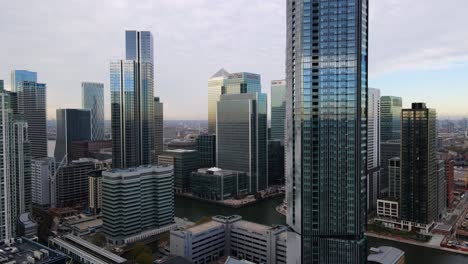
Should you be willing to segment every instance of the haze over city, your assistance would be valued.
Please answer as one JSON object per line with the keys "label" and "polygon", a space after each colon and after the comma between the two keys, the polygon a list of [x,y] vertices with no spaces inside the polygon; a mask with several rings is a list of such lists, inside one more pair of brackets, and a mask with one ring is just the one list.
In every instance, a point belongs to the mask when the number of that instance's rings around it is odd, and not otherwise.
{"label": "haze over city", "polygon": [[[261,74],[263,91],[269,93],[271,80],[283,79],[285,67],[285,32],[286,10],[284,0],[240,0],[230,1],[200,0],[122,1],[58,1],[47,0],[43,1],[4,1],[0,18],[0,30],[4,39],[0,43],[0,79],[4,79],[6,88],[10,86],[10,70],[15,69],[25,69],[37,71],[41,82],[47,83],[48,119],[55,119],[55,109],[62,107],[78,107],[80,103],[80,82],[85,81],[103,82],[105,86],[105,109],[106,119],[110,119],[109,62],[124,56],[124,30],[148,30],[153,33],[155,46],[155,95],[160,96],[165,105],[165,119],[190,119],[205,120],[207,116],[207,79],[222,67],[230,72],[247,71]],[[439,116],[468,116],[466,101],[468,94],[468,43],[467,18],[468,2],[464,0],[451,0],[449,6],[445,1],[431,0],[389,0],[385,1],[370,1],[370,29],[369,86],[381,89],[382,95],[402,96],[404,106],[408,107],[410,102],[423,101],[430,107],[437,109]]]}

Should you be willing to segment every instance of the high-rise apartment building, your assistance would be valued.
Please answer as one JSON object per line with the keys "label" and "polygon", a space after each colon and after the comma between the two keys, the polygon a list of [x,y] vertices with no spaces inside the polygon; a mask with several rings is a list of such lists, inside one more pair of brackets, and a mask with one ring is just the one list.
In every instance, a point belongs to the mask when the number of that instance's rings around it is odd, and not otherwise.
{"label": "high-rise apartment building", "polygon": [[95,215],[101,213],[102,207],[102,170],[97,170],[89,173],[88,182],[88,204],[89,208]]}
{"label": "high-rise apartment building", "polygon": [[286,106],[286,80],[275,80],[271,82],[271,136],[270,140],[279,140],[284,144],[285,132],[285,128]]}
{"label": "high-rise apartment building", "polygon": [[163,227],[170,225],[174,223],[174,190],[173,166],[142,166],[137,168],[125,169],[117,169],[102,172],[103,224],[104,233],[106,234],[109,242],[116,245],[120,245],[136,241],[153,236],[159,233]]}
{"label": "high-rise apartment building", "polygon": [[55,150],[54,154],[56,162],[59,163],[66,158],[66,161],[72,161],[72,142],[91,140],[92,134],[92,119],[90,110],[84,109],[56,109],[57,129],[57,134]]}
{"label": "high-rise apartment building", "polygon": [[381,150],[380,139],[381,130],[380,123],[380,90],[372,88],[368,88],[368,102],[367,137],[367,170],[368,174],[367,179],[367,210],[374,210],[376,207],[380,192],[381,184],[380,172],[381,168],[380,163],[380,148]]}
{"label": "high-rise apartment building", "polygon": [[212,76],[210,78],[208,81],[208,134],[216,134],[216,124],[217,104],[223,91],[225,87],[225,82],[229,74],[226,70],[222,68]]}
{"label": "high-rise apartment building", "polygon": [[216,143],[217,167],[224,169],[247,172],[249,179],[249,192],[257,192],[266,189],[268,185],[268,166],[267,125],[267,109],[266,94],[254,92],[252,93],[228,94],[222,95],[217,107],[217,120]]}
{"label": "high-rise apartment building", "polygon": [[206,168],[215,167],[216,165],[216,135],[212,134],[201,134],[203,135],[199,135],[196,141],[197,145],[197,150],[199,154],[200,158],[200,168]]}
{"label": "high-rise apartment building", "polygon": [[126,168],[150,164],[152,163],[154,156],[154,90],[154,77],[153,38],[151,32],[147,31],[126,31],[126,60],[122,60],[111,62],[110,67],[111,111],[112,118],[111,119],[113,146],[113,166],[116,168]]}
{"label": "high-rise apartment building", "polygon": [[16,93],[0,90],[0,184],[2,187],[0,194],[0,239],[4,239],[15,238],[17,234],[17,225],[20,214],[31,212],[32,201],[31,192],[31,144],[28,138],[28,126],[23,117],[17,114],[17,101]]}
{"label": "high-rise apartment building", "polygon": [[302,263],[366,263],[366,241],[364,235],[366,216],[367,119],[368,65],[368,0],[327,1],[287,0],[287,50],[286,71],[287,93],[286,179],[287,223],[290,227],[288,234],[287,263],[293,264]]}
{"label": "high-rise apartment building", "polygon": [[11,91],[16,92],[18,92],[18,89],[21,84],[25,81],[32,82],[37,82],[37,72],[35,72],[24,70],[12,70],[11,75]]}
{"label": "high-rise apartment building", "polygon": [[82,92],[82,108],[90,110],[91,116],[91,129],[92,135],[91,140],[96,141],[105,140],[104,129],[104,83],[85,82],[81,82]]}
{"label": "high-rise apartment building", "polygon": [[23,81],[16,86],[18,114],[20,114],[28,124],[28,136],[31,143],[31,154],[33,158],[43,158],[47,157],[47,132],[46,109],[46,85],[32,81]]}
{"label": "high-rise apartment building", "polygon": [[39,159],[33,159],[31,164],[32,174],[32,201],[33,205],[38,207],[45,208],[49,207],[51,205],[50,188],[50,178],[54,174],[55,170],[55,165],[54,158],[43,158]]}
{"label": "high-rise apartment building", "polygon": [[400,195],[401,173],[401,166],[400,159],[399,157],[395,157],[388,160],[388,167],[387,165],[388,171],[388,196],[394,198],[399,199]]}
{"label": "high-rise apartment building", "polygon": [[446,166],[445,167],[446,176],[447,192],[447,206],[448,208],[452,208],[453,199],[454,177],[454,171],[455,161],[453,160],[449,160],[445,161]]}
{"label": "high-rise apartment building", "polygon": [[436,110],[427,108],[424,103],[413,103],[411,108],[402,110],[401,172],[401,188],[400,203],[402,220],[424,224],[430,224],[437,219],[437,183],[438,179],[437,170],[436,141]]}
{"label": "high-rise apartment building", "polygon": [[402,97],[390,96],[383,96],[380,98],[381,108],[380,106],[381,112],[381,140],[382,142],[390,140],[397,140],[401,139],[401,119],[402,101]]}
{"label": "high-rise apartment building", "polygon": [[154,113],[155,123],[154,146],[154,162],[158,161],[157,160],[157,156],[163,153],[164,149],[164,120],[163,103],[161,102],[160,101],[159,97],[154,97]]}

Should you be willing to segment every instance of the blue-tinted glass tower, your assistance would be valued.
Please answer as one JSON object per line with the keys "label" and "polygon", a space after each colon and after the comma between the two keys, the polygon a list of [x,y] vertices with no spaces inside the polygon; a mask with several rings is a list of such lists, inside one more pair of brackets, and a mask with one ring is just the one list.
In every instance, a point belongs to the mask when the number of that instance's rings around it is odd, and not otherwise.
{"label": "blue-tinted glass tower", "polygon": [[37,82],[37,72],[35,72],[24,70],[13,70],[11,73],[11,91],[16,92],[18,91],[18,87],[25,81],[32,82]]}
{"label": "blue-tinted glass tower", "polygon": [[288,234],[287,263],[293,264],[300,263],[366,263],[366,241],[364,235],[366,220],[367,119],[368,63],[368,0],[287,0],[287,50],[286,71],[287,91],[286,182],[288,211],[287,222],[291,230]]}
{"label": "blue-tinted glass tower", "polygon": [[100,83],[88,82],[82,82],[82,108],[87,109],[91,111],[91,120],[92,128],[91,126],[92,136],[92,140],[95,141],[104,140],[105,136],[104,135],[104,84]]}
{"label": "blue-tinted glass tower", "polygon": [[147,31],[126,31],[126,60],[122,60],[111,63],[110,68],[111,110],[111,115],[113,147],[113,166],[116,168],[125,168],[151,164],[153,161],[154,145],[154,129],[155,125],[154,112],[154,100],[153,93],[154,81],[153,58],[153,38],[151,32]]}

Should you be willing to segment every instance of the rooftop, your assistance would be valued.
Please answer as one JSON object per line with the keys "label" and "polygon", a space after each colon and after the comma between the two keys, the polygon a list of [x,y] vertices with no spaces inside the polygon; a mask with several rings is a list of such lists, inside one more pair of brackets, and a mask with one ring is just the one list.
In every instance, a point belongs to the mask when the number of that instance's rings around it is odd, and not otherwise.
{"label": "rooftop", "polygon": [[5,243],[5,241],[0,241],[0,263],[5,263],[9,261],[12,263],[31,263],[32,259],[35,259],[35,264],[51,263],[63,261],[64,264],[68,257],[61,253],[40,244],[31,240],[24,238],[20,238],[18,239],[13,239],[14,243]]}
{"label": "rooftop", "polygon": [[214,167],[212,168],[201,168],[196,172],[208,175],[219,176],[226,176],[234,174],[243,173],[245,172],[234,171],[232,170],[227,170],[219,168]]}
{"label": "rooftop", "polygon": [[165,152],[170,153],[187,153],[196,152],[196,150],[192,150],[180,149],[172,149],[170,150],[165,150]]}
{"label": "rooftop", "polygon": [[195,235],[206,231],[211,229],[223,227],[223,224],[215,221],[210,221],[205,223],[193,226],[187,229],[188,232],[189,230],[192,234],[196,234]]}
{"label": "rooftop", "polygon": [[227,72],[224,68],[221,68],[221,69],[217,71],[214,75],[209,78],[211,79],[223,77],[225,78],[231,73]]}
{"label": "rooftop", "polygon": [[271,227],[260,224],[243,220],[242,220],[235,222],[232,226],[239,229],[243,229],[248,231],[252,231],[257,233],[262,234],[266,233],[270,228]]}
{"label": "rooftop", "polygon": [[375,248],[371,248],[369,252],[371,252],[370,253],[367,259],[369,263],[370,262],[372,263],[391,264],[396,263],[403,257],[405,253],[402,251],[396,248],[392,247],[382,246],[383,247]]}

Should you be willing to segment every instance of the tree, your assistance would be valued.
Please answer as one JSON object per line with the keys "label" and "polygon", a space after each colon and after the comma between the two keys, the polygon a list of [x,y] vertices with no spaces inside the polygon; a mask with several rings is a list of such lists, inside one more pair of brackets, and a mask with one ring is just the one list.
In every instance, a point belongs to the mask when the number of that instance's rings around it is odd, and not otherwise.
{"label": "tree", "polygon": [[92,240],[92,243],[100,247],[104,247],[106,244],[106,238],[104,234],[102,233],[99,233],[95,234]]}
{"label": "tree", "polygon": [[144,252],[140,254],[135,260],[137,264],[152,264],[153,262],[152,256],[151,254],[147,252]]}

